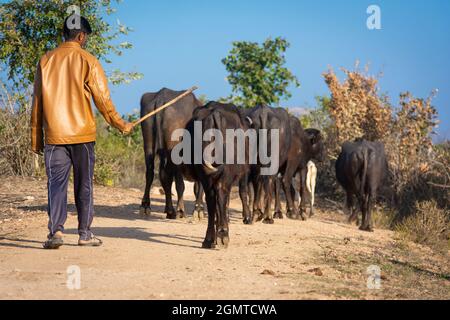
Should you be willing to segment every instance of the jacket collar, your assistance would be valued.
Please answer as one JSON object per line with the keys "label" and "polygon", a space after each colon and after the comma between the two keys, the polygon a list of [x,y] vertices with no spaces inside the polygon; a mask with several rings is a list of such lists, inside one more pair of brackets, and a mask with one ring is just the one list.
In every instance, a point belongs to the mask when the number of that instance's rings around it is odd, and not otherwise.
{"label": "jacket collar", "polygon": [[60,47],[69,48],[81,48],[80,44],[78,42],[72,41],[67,41],[62,43],[61,42]]}

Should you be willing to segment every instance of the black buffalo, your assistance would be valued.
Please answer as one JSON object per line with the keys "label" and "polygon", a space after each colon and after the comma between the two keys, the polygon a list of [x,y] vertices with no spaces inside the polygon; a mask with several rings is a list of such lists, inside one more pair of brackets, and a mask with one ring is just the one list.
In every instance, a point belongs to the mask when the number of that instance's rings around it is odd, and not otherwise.
{"label": "black buffalo", "polygon": [[[143,137],[146,168],[146,185],[141,207],[141,213],[150,214],[150,191],[154,176],[154,169],[155,157],[158,156],[160,161],[160,166],[159,171],[160,181],[165,193],[165,211],[168,219],[174,219],[185,216],[185,210],[183,198],[184,188],[184,182],[181,173],[173,163],[171,157],[171,152],[178,142],[171,139],[173,132],[178,129],[183,129],[191,121],[194,111],[201,103],[194,94],[190,94],[164,110],[146,120],[141,124]],[[174,91],[163,87],[159,92],[144,94],[141,100],[141,117],[147,114],[183,93],[185,91]],[[201,187],[197,185],[195,189],[196,197],[196,202],[195,211],[201,216],[203,212],[202,195]],[[178,201],[176,211],[172,203],[172,194],[171,190],[174,179],[176,184],[177,197]]]}
{"label": "black buffalo", "polygon": [[[289,218],[306,220],[305,211],[306,213],[306,202],[308,162],[312,160],[319,162],[325,161],[325,152],[322,133],[316,129],[308,129],[304,130],[300,123],[299,119],[291,115],[289,117],[292,136],[285,166],[280,169],[281,181],[275,183],[275,217],[282,218],[280,199],[280,186],[282,186],[286,196],[287,206],[287,215]],[[300,205],[298,210],[295,205],[295,190],[298,190],[300,194]],[[299,176],[299,184],[295,185],[293,181],[297,173]]]}
{"label": "black buffalo", "polygon": [[[261,164],[261,154],[258,154],[258,163],[252,166],[248,179],[252,185],[254,190],[253,211],[252,221],[258,221],[262,220],[264,223],[273,224],[274,215],[271,209],[272,197],[277,176],[282,172],[288,181],[289,169],[288,174],[284,174],[286,170],[289,150],[291,146],[292,135],[290,122],[288,113],[285,109],[279,108],[272,108],[264,105],[260,105],[247,111],[246,114],[251,122],[251,127],[258,132],[258,151],[262,151],[261,146],[265,145],[268,152],[265,156],[269,156],[273,159],[274,155],[270,154],[273,145],[275,142],[278,146],[277,154],[278,162],[272,175],[261,175],[262,168],[266,168],[273,165],[272,162],[268,165]],[[271,134],[272,130],[277,130],[279,135],[278,141],[272,141]],[[267,130],[267,139],[260,140],[259,130]],[[245,209],[244,211],[244,223],[251,223],[249,218],[245,216]],[[262,198],[264,192],[264,202]]]}
{"label": "black buffalo", "polygon": [[349,211],[350,216],[349,221],[357,220],[357,212],[353,207],[353,197],[355,194],[359,202],[362,213],[362,222],[360,229],[364,231],[373,231],[373,227],[371,215],[372,204],[376,200],[377,190],[385,178],[387,171],[387,163],[385,154],[384,145],[380,142],[373,142],[359,139],[353,142],[345,142],[342,147],[342,150],[336,162],[336,176],[338,181],[346,191],[347,195],[346,207]]}
{"label": "black buffalo", "polygon": [[[192,120],[186,127],[192,140],[191,147],[191,156],[190,163],[184,163],[179,165],[180,172],[188,179],[200,182],[204,190],[208,213],[208,226],[205,238],[203,244],[203,248],[213,248],[217,245],[227,247],[229,242],[228,205],[232,186],[239,181],[246,175],[249,169],[248,152],[248,141],[243,145],[238,145],[235,140],[230,147],[226,138],[227,129],[242,129],[245,133],[249,128],[249,124],[239,108],[231,104],[224,104],[216,102],[209,102],[208,104],[195,110]],[[220,163],[210,162],[202,156],[205,149],[212,142],[204,142],[202,138],[206,131],[211,129],[219,131],[224,138],[221,146],[223,149],[223,160],[227,159],[227,154],[228,150],[233,150],[234,158],[234,163]],[[245,163],[241,164],[237,163],[238,148],[243,148],[245,155]],[[195,143],[200,144],[201,158],[200,164],[195,162]],[[195,134],[195,122],[200,122],[202,128],[201,137]],[[245,189],[240,192],[246,192]]]}
{"label": "black buffalo", "polygon": [[[249,215],[243,200],[244,223],[261,220],[266,223],[273,223],[273,218],[282,218],[280,195],[280,190],[283,186],[286,196],[288,217],[296,219],[301,218],[305,220],[305,206],[304,201],[301,202],[300,209],[295,206],[295,187],[292,182],[295,175],[299,173],[302,178],[298,187],[299,192],[303,195],[301,199],[305,199],[307,168],[307,164],[309,160],[323,161],[325,155],[322,136],[319,130],[311,129],[304,130],[297,118],[288,114],[286,110],[281,108],[272,108],[265,106],[259,106],[243,111],[250,120],[255,130],[265,129],[269,132],[274,129],[279,130],[278,166],[273,175],[263,177],[260,173],[262,167],[260,163],[253,165],[247,178],[250,183],[249,191],[254,190],[255,196],[250,198],[250,203],[253,202],[253,219],[249,219]],[[275,213],[271,212],[272,195],[275,191]],[[269,133],[267,142],[269,151],[272,142]],[[264,202],[262,196],[264,190]]]}

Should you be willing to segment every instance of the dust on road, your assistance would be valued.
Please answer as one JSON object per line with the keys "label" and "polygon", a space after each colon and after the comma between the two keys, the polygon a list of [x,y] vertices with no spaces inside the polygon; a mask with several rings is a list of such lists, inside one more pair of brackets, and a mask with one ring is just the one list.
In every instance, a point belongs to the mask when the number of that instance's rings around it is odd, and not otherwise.
{"label": "dust on road", "polygon": [[[139,206],[142,194],[140,190],[96,187],[94,233],[105,241],[101,248],[81,248],[77,246],[77,222],[71,189],[69,191],[70,215],[66,224],[65,246],[56,251],[44,251],[41,244],[47,235],[46,196],[46,185],[44,180],[4,178],[0,190],[0,299],[265,299],[450,299],[450,275],[448,255],[439,254],[428,248],[396,240],[393,231],[377,230],[373,233],[360,232],[355,226],[345,224],[342,214],[319,209],[316,217],[307,221],[277,220],[275,225],[257,224],[249,227],[241,223],[241,206],[238,198],[231,201],[230,245],[228,249],[206,250],[201,248],[206,229],[206,221],[196,222],[189,218],[177,221],[164,220],[163,195],[152,194],[153,217],[144,218],[139,215]],[[367,268],[373,265],[381,267],[381,290],[372,290],[367,287]],[[81,271],[81,290],[71,290],[67,288],[68,266],[79,266]],[[187,209],[190,214],[193,207],[192,197],[187,195]]]}

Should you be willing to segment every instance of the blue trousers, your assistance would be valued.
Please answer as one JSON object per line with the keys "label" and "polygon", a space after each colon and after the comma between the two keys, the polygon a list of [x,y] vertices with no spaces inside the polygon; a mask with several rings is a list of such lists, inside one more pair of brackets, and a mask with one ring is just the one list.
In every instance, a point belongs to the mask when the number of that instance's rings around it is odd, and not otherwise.
{"label": "blue trousers", "polygon": [[45,145],[45,162],[48,181],[48,210],[49,222],[48,226],[51,237],[58,231],[64,232],[64,227],[67,217],[67,192],[71,168],[73,167],[75,202],[78,215],[78,232],[81,240],[90,240],[92,236],[90,229],[93,219],[94,214],[93,197],[93,178],[95,158],[94,150],[95,142],[70,145]]}

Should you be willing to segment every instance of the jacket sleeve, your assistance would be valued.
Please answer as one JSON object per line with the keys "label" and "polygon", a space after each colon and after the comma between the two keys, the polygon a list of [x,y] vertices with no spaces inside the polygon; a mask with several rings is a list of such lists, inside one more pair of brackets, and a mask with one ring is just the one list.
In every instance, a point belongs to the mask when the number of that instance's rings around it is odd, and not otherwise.
{"label": "jacket sleeve", "polygon": [[107,123],[123,132],[125,128],[126,123],[116,111],[110,96],[110,92],[108,86],[108,82],[104,71],[97,59],[92,65],[90,74],[88,78],[88,85],[91,91],[95,105],[103,116],[107,122]]}
{"label": "jacket sleeve", "polygon": [[31,120],[31,145],[32,151],[36,153],[40,153],[44,147],[43,130],[43,112],[42,89],[42,82],[41,65],[40,62],[37,66],[35,77],[32,103]]}

